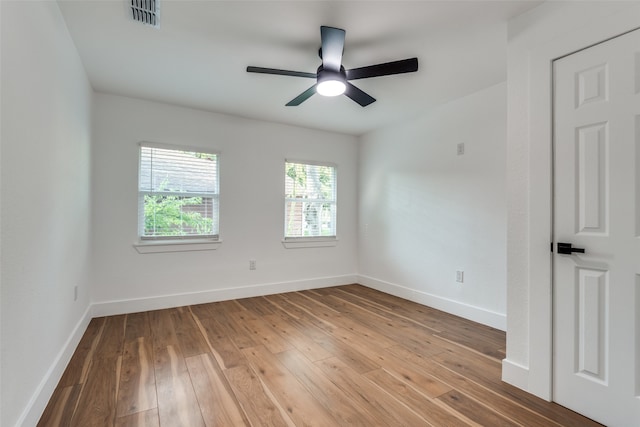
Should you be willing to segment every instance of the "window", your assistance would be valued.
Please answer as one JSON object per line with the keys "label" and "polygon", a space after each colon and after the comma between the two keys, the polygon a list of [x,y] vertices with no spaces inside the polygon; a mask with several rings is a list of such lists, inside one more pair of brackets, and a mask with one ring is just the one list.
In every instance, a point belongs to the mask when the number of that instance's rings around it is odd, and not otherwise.
{"label": "window", "polygon": [[160,240],[202,238],[217,240],[219,231],[219,156],[214,153],[142,143],[140,147],[139,190],[139,235],[142,240]]}
{"label": "window", "polygon": [[312,237],[336,237],[336,168],[332,165],[303,162],[285,161],[285,239]]}

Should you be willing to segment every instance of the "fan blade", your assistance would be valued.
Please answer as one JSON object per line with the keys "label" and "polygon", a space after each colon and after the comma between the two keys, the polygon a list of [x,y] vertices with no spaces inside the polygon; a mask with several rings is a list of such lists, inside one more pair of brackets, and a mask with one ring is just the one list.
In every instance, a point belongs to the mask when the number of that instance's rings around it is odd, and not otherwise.
{"label": "fan blade", "polygon": [[308,89],[286,104],[286,106],[297,106],[308,99],[309,98],[314,94],[316,93],[316,85],[314,85]]}
{"label": "fan blade", "polygon": [[418,71],[418,59],[416,58],[407,59],[369,66],[348,70],[346,72],[347,80],[352,80],[375,77],[398,74],[413,72]]}
{"label": "fan blade", "polygon": [[345,39],[345,30],[326,26],[321,26],[321,41],[322,43],[321,48],[323,67],[325,70],[340,71]]}
{"label": "fan blade", "polygon": [[376,101],[376,99],[372,97],[363,91],[347,81],[346,85],[346,89],[344,94],[357,103],[363,107],[365,107],[370,104]]}
{"label": "fan blade", "polygon": [[276,69],[251,66],[247,66],[247,72],[254,73],[261,73],[268,74],[289,76],[311,78],[315,78],[318,76],[314,73],[312,73],[293,71]]}

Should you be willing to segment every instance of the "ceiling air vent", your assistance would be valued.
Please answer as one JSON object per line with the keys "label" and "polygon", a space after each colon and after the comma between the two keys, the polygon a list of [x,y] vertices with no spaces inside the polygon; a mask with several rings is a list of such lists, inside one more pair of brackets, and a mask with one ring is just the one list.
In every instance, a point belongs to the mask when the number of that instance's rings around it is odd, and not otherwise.
{"label": "ceiling air vent", "polygon": [[133,20],[158,28],[159,26],[159,0],[130,0],[131,4],[131,11]]}

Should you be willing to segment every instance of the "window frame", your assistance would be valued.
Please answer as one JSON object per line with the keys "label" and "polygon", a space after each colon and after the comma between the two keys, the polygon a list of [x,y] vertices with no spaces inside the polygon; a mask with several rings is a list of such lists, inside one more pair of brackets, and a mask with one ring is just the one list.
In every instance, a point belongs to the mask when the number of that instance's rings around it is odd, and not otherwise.
{"label": "window frame", "polygon": [[[283,245],[287,248],[321,247],[330,246],[335,246],[338,239],[337,215],[338,201],[338,193],[337,189],[338,179],[338,165],[330,162],[302,160],[293,158],[286,158],[284,162],[284,169],[285,173],[284,180],[284,204],[283,227],[284,236],[282,240]],[[335,214],[333,218],[334,225],[333,230],[333,235],[320,236],[287,236],[287,213],[288,203],[297,201],[302,202],[308,201],[313,199],[295,198],[290,198],[286,197],[286,186],[287,170],[286,165],[289,163],[332,168],[333,172],[333,199],[314,199],[325,203],[332,203]]]}
{"label": "window frame", "polygon": [[[137,190],[138,221],[137,228],[138,242],[133,246],[141,253],[205,250],[217,249],[217,243],[221,243],[220,234],[220,155],[218,151],[206,148],[182,145],[177,145],[142,141],[138,144],[138,175]],[[214,228],[217,232],[213,234],[199,234],[180,236],[144,236],[145,223],[144,202],[144,196],[150,194],[179,196],[180,192],[156,192],[144,191],[140,189],[142,168],[142,148],[159,149],[186,152],[192,152],[212,155],[216,155],[215,181],[216,185],[215,193],[187,193],[192,197],[210,197],[218,208],[214,216],[218,221]]]}

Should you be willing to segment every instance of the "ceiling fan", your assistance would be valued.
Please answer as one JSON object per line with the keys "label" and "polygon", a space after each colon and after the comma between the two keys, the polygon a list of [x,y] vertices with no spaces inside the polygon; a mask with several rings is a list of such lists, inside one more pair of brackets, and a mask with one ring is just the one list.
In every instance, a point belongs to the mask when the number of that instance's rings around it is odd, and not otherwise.
{"label": "ceiling fan", "polygon": [[315,93],[325,96],[336,96],[344,94],[364,108],[377,100],[349,82],[351,80],[414,72],[418,70],[418,58],[412,58],[347,70],[341,65],[345,39],[345,30],[321,25],[321,46],[319,53],[322,63],[315,73],[302,72],[251,66],[247,66],[247,72],[310,78],[316,79],[316,83],[308,89],[286,104],[286,106],[297,106],[308,99]]}

